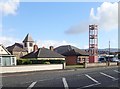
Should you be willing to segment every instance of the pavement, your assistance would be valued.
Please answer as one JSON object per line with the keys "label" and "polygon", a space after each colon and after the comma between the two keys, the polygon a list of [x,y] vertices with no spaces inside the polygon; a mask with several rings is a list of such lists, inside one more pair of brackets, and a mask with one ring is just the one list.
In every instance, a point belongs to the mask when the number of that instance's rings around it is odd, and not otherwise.
{"label": "pavement", "polygon": [[12,89],[10,88],[17,89],[15,88],[24,89],[37,89],[35,88],[42,89],[50,89],[48,88],[55,89],[87,89],[91,88],[91,89],[95,88],[94,89],[98,88],[97,89],[101,88],[100,89],[106,88],[104,89],[120,89],[120,68],[116,66],[112,67],[107,67],[93,68],[79,69],[63,70],[45,71],[22,73],[3,74],[0,76],[2,79],[2,89],[7,89],[5,88]]}

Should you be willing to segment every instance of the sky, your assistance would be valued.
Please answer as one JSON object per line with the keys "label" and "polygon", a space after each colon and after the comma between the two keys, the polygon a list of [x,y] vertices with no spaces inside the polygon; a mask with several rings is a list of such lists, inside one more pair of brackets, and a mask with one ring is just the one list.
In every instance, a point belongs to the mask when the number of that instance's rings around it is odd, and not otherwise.
{"label": "sky", "polygon": [[108,48],[109,46],[109,41],[110,39],[112,49],[113,48],[118,48],[118,3],[116,2],[21,2],[18,0],[3,0],[0,4],[0,12],[3,14],[0,14],[1,19],[0,26],[0,44],[2,44],[6,46],[6,47],[11,45],[15,43],[16,42],[22,43],[23,40],[28,33],[30,34],[36,43],[39,47],[44,47],[48,48],[50,46],[59,47],[57,46],[66,45],[72,45],[77,47],[81,49],[88,48],[89,40],[89,24],[97,24],[98,26],[98,47],[101,48]]}

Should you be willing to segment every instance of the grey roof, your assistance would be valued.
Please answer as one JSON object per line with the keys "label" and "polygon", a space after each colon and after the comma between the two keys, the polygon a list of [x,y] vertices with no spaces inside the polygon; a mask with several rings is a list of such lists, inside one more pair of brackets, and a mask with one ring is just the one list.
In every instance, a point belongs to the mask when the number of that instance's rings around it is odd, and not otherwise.
{"label": "grey roof", "polygon": [[55,51],[56,52],[57,52],[65,56],[68,55],[74,55],[72,54],[77,55],[88,55],[86,56],[90,55],[84,51],[79,49],[79,48],[69,45],[62,45],[64,46],[60,46],[54,49]]}
{"label": "grey roof", "polygon": [[13,51],[22,52],[20,51],[24,52],[28,52],[26,51],[28,50],[24,49],[23,44],[19,43],[15,43],[14,45],[10,46],[7,47],[8,51],[11,52]]}
{"label": "grey roof", "polygon": [[56,52],[50,50],[46,48],[39,48],[38,51],[34,52],[34,51],[20,58],[63,58],[65,57],[60,54]]}
{"label": "grey roof", "polygon": [[34,42],[32,38],[28,33],[27,35],[23,41],[24,42]]}

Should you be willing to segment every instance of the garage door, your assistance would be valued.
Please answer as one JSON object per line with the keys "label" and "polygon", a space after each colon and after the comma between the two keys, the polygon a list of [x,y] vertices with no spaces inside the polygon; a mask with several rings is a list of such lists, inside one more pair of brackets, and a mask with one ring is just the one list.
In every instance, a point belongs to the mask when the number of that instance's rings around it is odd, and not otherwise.
{"label": "garage door", "polygon": [[11,64],[11,58],[9,57],[3,57],[2,60],[2,66],[10,66]]}

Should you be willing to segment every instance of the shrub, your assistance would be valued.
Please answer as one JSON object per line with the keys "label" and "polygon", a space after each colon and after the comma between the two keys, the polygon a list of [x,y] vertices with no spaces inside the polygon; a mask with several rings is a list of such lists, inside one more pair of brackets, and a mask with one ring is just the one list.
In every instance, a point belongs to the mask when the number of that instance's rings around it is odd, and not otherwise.
{"label": "shrub", "polygon": [[50,60],[50,63],[53,64],[63,64],[64,62],[64,60]]}
{"label": "shrub", "polygon": [[22,62],[22,64],[32,64],[32,61],[31,61],[27,59],[23,59]]}
{"label": "shrub", "polygon": [[22,65],[22,60],[17,60],[17,65]]}
{"label": "shrub", "polygon": [[50,64],[50,62],[44,62],[44,64]]}
{"label": "shrub", "polygon": [[30,64],[32,64],[32,61],[27,59],[20,59],[18,60],[17,61],[17,65]]}

